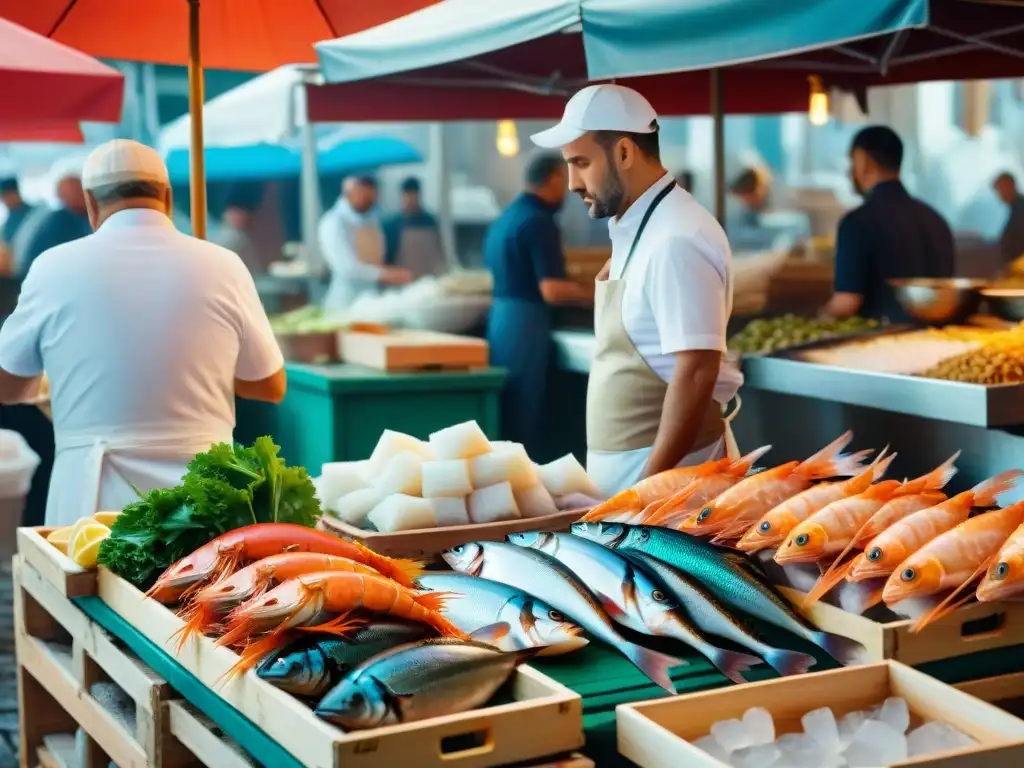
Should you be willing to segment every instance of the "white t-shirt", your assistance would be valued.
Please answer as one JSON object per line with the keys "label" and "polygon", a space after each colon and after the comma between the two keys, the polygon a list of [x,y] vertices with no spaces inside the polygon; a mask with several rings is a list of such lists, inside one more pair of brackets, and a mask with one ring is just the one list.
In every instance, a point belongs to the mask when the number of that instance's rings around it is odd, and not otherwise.
{"label": "white t-shirt", "polygon": [[250,381],[265,379],[280,369],[284,362],[249,272],[236,254],[219,246],[181,234],[166,216],[152,210],[136,209],[115,213],[94,234],[44,252],[30,268],[15,310],[0,330],[0,367],[16,376],[33,377],[46,371],[50,379],[53,416],[57,434],[109,434],[111,430],[157,432],[163,429],[231,432],[235,423],[234,378]]}

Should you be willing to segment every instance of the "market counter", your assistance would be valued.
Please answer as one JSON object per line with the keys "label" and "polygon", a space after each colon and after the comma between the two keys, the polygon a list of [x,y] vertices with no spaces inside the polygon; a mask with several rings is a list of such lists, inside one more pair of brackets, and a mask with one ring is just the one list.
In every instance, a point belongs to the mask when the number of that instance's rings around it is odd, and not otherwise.
{"label": "market counter", "polygon": [[272,435],[290,464],[304,465],[315,475],[323,463],[333,461],[363,460],[369,457],[384,429],[398,430],[425,439],[430,433],[459,422],[475,419],[489,438],[498,438],[499,420],[498,396],[505,377],[504,371],[495,368],[453,372],[391,373],[355,365],[311,365],[287,363],[288,390],[283,402],[278,406],[238,400],[236,440],[247,444],[263,434]]}

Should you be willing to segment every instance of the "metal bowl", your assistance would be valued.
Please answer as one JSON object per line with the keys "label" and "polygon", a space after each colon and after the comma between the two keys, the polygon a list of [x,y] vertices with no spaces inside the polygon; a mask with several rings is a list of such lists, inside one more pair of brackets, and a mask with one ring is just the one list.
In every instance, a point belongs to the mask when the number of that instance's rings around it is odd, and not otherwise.
{"label": "metal bowl", "polygon": [[981,295],[986,301],[991,312],[1004,320],[1019,322],[1024,321],[1024,289],[1004,288],[990,288],[981,291]]}
{"label": "metal bowl", "polygon": [[964,278],[937,279],[931,278],[913,278],[888,281],[893,289],[898,302],[911,317],[923,323],[937,325],[961,323],[976,312],[981,302],[981,289],[988,285],[988,281]]}

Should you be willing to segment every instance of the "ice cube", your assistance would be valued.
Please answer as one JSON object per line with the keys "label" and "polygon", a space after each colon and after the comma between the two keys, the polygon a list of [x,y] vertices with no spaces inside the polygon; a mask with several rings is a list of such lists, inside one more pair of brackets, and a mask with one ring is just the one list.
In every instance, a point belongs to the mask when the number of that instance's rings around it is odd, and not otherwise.
{"label": "ice cube", "polygon": [[743,748],[731,754],[729,758],[731,765],[737,768],[770,768],[777,765],[781,754],[780,750],[772,743],[755,745]]}
{"label": "ice cube", "polygon": [[763,707],[755,707],[747,710],[742,717],[742,724],[750,734],[751,740],[750,745],[771,744],[775,738],[775,728],[771,713]]}
{"label": "ice cube", "polygon": [[910,716],[907,703],[903,698],[897,697],[889,697],[883,703],[882,707],[877,716],[876,719],[890,726],[901,734],[906,732],[909,727],[910,721]]}
{"label": "ice cube", "polygon": [[801,733],[787,733],[779,737],[775,744],[779,749],[781,754],[778,764],[787,768],[820,768],[826,761],[826,748],[818,741],[809,735]]}
{"label": "ice cube", "polygon": [[733,752],[751,745],[751,734],[745,725],[738,719],[729,719],[714,723],[711,727],[711,733],[722,747],[729,753]]}
{"label": "ice cube", "polygon": [[843,716],[839,722],[839,736],[841,748],[845,749],[854,739],[856,733],[869,718],[867,714],[863,711],[853,711]]}
{"label": "ice cube", "polygon": [[907,738],[885,723],[875,720],[869,720],[862,725],[855,735],[854,740],[846,750],[844,755],[850,768],[870,768],[889,765],[906,759],[908,751]]}
{"label": "ice cube", "polygon": [[801,720],[804,729],[804,733],[819,743],[828,754],[836,754],[841,751],[841,747],[838,726],[833,713],[830,708],[824,707],[806,713]]}
{"label": "ice cube", "polygon": [[936,721],[932,721],[924,724],[913,731],[907,736],[909,757],[918,757],[961,748],[977,743],[971,738],[948,724]]}
{"label": "ice cube", "polygon": [[729,757],[728,753],[717,740],[713,735],[707,735],[693,742],[693,746],[701,750],[713,758],[721,762],[729,764]]}

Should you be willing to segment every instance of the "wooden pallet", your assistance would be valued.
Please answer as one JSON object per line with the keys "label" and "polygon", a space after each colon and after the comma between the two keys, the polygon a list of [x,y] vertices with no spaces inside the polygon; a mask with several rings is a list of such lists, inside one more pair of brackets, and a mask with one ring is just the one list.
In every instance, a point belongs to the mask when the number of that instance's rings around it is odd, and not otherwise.
{"label": "wooden pallet", "polygon": [[[55,586],[19,556],[14,563],[15,630],[18,666],[21,767],[28,768],[40,759],[40,747],[47,760],[58,760],[53,745],[44,745],[47,735],[75,733],[80,726],[89,736],[86,763],[82,768],[105,768],[111,760],[121,768],[177,768],[196,764],[195,759],[170,733],[165,705],[175,694],[168,684],[110,638],[74,606]],[[134,725],[128,727],[90,695],[92,684],[105,681],[114,683],[134,701],[136,712]],[[65,656],[46,642],[70,642],[70,653]]]}

